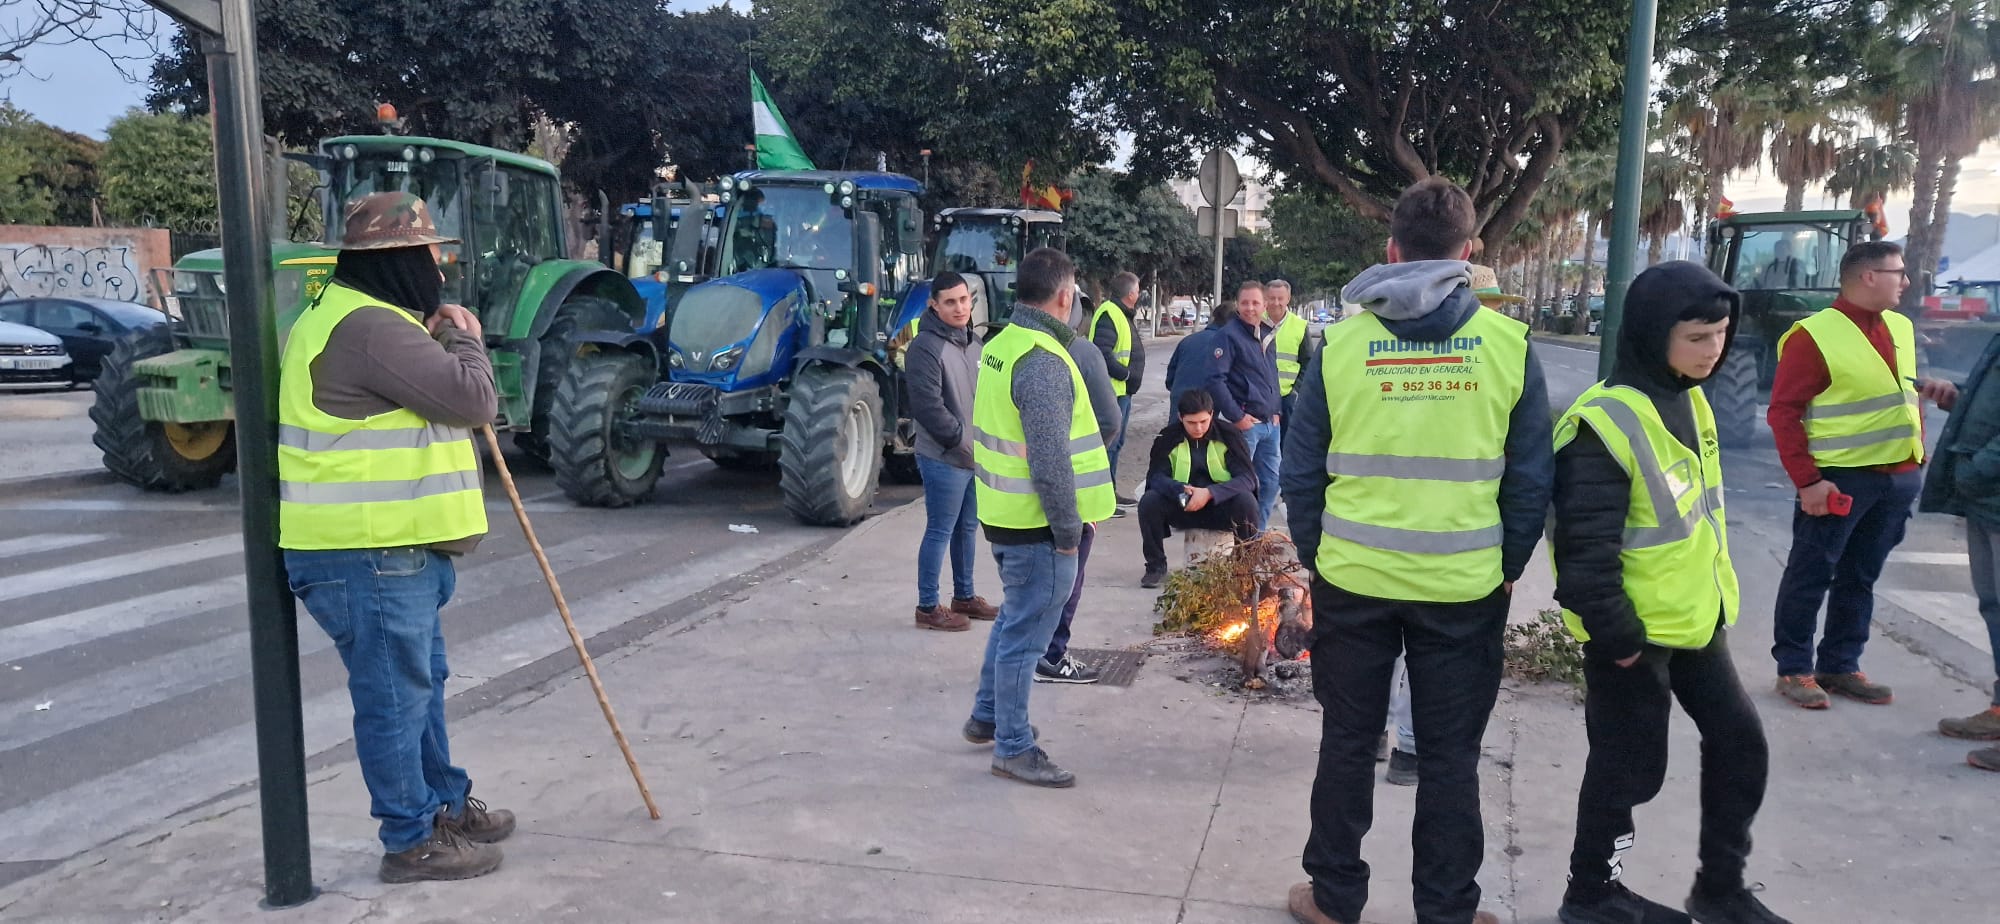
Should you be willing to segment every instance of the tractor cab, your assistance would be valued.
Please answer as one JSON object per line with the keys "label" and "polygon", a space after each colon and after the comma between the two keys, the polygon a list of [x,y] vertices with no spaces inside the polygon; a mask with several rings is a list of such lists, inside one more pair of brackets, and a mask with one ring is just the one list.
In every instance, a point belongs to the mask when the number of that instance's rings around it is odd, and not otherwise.
{"label": "tractor cab", "polygon": [[1840,289],[1839,265],[1850,246],[1868,240],[1872,227],[1861,211],[1738,214],[1716,221],[1710,232],[1709,268],[1742,294],[1742,325],[1736,343],[1754,348],[1759,383],[1767,385],[1774,370],[1777,339],[1795,322],[1832,304]]}
{"label": "tractor cab", "polygon": [[934,272],[955,272],[967,279],[973,300],[972,324],[995,326],[1006,323],[1015,303],[1015,284],[1018,262],[1029,251],[1044,246],[1065,247],[1061,213],[1043,210],[982,208],[955,208],[942,210],[934,220],[935,243],[931,263]]}
{"label": "tractor cab", "polygon": [[644,334],[667,327],[674,305],[686,290],[710,277],[722,211],[713,194],[705,194],[699,184],[675,182],[658,185],[651,198],[621,207],[621,243],[614,264],[629,278],[648,306],[638,330]]}

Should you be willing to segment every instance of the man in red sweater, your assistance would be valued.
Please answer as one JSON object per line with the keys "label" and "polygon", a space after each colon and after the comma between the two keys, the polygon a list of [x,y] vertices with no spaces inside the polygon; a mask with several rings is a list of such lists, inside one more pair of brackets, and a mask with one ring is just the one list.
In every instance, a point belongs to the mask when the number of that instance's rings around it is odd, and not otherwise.
{"label": "man in red sweater", "polygon": [[[1841,260],[1841,294],[1832,306],[1799,322],[1781,339],[1768,419],[1781,461],[1798,490],[1793,542],[1775,607],[1773,652],[1778,672],[1777,692],[1808,710],[1828,707],[1828,691],[1871,704],[1888,704],[1894,696],[1889,686],[1869,681],[1858,662],[1869,637],[1874,585],[1891,551],[1902,540],[1920,484],[1924,460],[1921,397],[1949,411],[1957,395],[1951,382],[1917,379],[1913,325],[1894,310],[1908,282],[1901,247],[1884,241],[1856,244]],[[1827,611],[1824,630],[1815,652],[1813,642],[1822,603]]]}

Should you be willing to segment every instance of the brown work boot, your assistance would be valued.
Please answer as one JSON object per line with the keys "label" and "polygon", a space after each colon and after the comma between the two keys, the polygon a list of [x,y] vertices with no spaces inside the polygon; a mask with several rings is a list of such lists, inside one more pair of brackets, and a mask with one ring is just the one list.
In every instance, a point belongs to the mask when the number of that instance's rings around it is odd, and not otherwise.
{"label": "brown work boot", "polygon": [[2000,746],[1994,746],[1972,751],[1967,756],[1967,761],[1969,765],[1983,770],[2000,772]]}
{"label": "brown work boot", "polygon": [[1293,919],[1300,924],[1344,924],[1319,910],[1313,895],[1313,885],[1309,882],[1295,884],[1289,891],[1288,900],[1288,909]]}
{"label": "brown work boot", "polygon": [[1829,698],[1813,675],[1782,675],[1777,679],[1776,692],[1792,703],[1803,708],[1817,710],[1829,708],[1830,703]]}
{"label": "brown work boot", "polygon": [[514,813],[507,810],[491,810],[479,799],[468,797],[464,808],[459,816],[446,822],[455,826],[467,839],[479,844],[492,844],[504,840],[515,831],[516,821]]}
{"label": "brown work boot", "polygon": [[1962,739],[1975,740],[2000,740],[2000,706],[1993,706],[1984,711],[1965,718],[1948,718],[1941,720],[1938,724],[1939,731],[1945,736]]}
{"label": "brown work boot", "polygon": [[997,619],[999,609],[978,595],[967,598],[954,598],[949,606],[952,611],[972,619],[988,621]]}
{"label": "brown work boot", "polygon": [[1879,705],[1892,703],[1894,691],[1886,685],[1870,682],[1864,673],[1857,671],[1843,674],[1820,673],[1816,675],[1817,682],[1827,692],[1840,695],[1866,703]]}
{"label": "brown work boot", "polygon": [[434,826],[432,837],[423,843],[402,852],[384,855],[379,866],[379,878],[386,883],[405,883],[430,880],[457,880],[475,878],[491,873],[500,866],[503,858],[501,848],[495,845],[473,843],[455,825],[441,818]]}
{"label": "brown work boot", "polygon": [[935,606],[928,608],[919,607],[915,609],[915,625],[919,628],[953,632],[966,631],[970,628],[969,622],[965,616],[941,606]]}

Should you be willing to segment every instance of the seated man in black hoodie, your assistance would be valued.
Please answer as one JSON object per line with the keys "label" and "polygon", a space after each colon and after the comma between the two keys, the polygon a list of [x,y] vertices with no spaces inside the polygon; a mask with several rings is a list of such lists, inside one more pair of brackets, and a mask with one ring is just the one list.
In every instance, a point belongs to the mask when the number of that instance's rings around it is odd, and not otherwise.
{"label": "seated man in black hoodie", "polygon": [[1173,528],[1233,530],[1240,540],[1255,536],[1259,514],[1256,473],[1242,433],[1228,426],[1214,426],[1214,400],[1207,391],[1196,387],[1183,393],[1178,400],[1178,417],[1164,428],[1153,445],[1145,492],[1138,505],[1145,566],[1141,587],[1158,587],[1168,573],[1163,543]]}
{"label": "seated man in black hoodie", "polygon": [[[1739,310],[1739,294],[1695,262],[1671,262],[1649,269],[1628,290],[1612,376],[1581,395],[1557,425],[1552,553],[1558,576],[1556,594],[1571,632],[1584,643],[1588,756],[1582,782],[1568,888],[1558,917],[1568,924],[1784,924],[1744,886],[1751,827],[1766,790],[1768,751],[1760,720],[1730,658],[1726,627],[1737,619],[1738,581],[1729,557],[1717,425],[1697,386],[1721,366]],[[1621,883],[1622,857],[1634,844],[1633,808],[1657,796],[1666,775],[1670,706],[1677,699],[1702,734],[1699,865],[1684,913],[1635,895]]]}

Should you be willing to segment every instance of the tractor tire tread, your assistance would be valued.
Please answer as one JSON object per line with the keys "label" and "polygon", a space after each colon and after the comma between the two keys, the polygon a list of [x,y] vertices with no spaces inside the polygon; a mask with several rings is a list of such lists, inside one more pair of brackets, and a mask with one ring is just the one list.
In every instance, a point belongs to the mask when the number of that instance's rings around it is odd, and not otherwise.
{"label": "tractor tire tread", "polygon": [[175,493],[212,488],[234,467],[235,456],[233,430],[220,450],[205,460],[186,460],[173,453],[163,434],[142,416],[138,400],[140,381],[132,369],[137,361],[174,351],[176,345],[168,329],[159,327],[140,330],[117,339],[93,386],[95,399],[88,415],[94,426],[92,442],[101,451],[104,468],[120,480],[144,490]]}
{"label": "tractor tire tread", "polygon": [[779,438],[780,486],[786,508],[799,520],[810,525],[847,527],[864,519],[872,502],[881,467],[880,440],[874,445],[874,475],[860,497],[845,497],[840,475],[842,467],[838,452],[844,443],[841,430],[849,404],[855,399],[866,400],[880,414],[881,402],[878,383],[865,371],[834,366],[809,366],[795,377]]}
{"label": "tractor tire tread", "polygon": [[601,351],[571,362],[553,397],[549,418],[550,461],[558,487],[574,501],[585,506],[619,508],[642,502],[650,496],[660,476],[659,453],[647,474],[634,482],[617,474],[609,430],[614,424],[610,403],[622,380],[645,365],[640,356]]}
{"label": "tractor tire tread", "polygon": [[1747,343],[1737,343],[1709,381],[1702,386],[1713,410],[1719,443],[1726,448],[1737,449],[1749,447],[1755,440],[1758,391],[1758,376],[1755,356]]}

